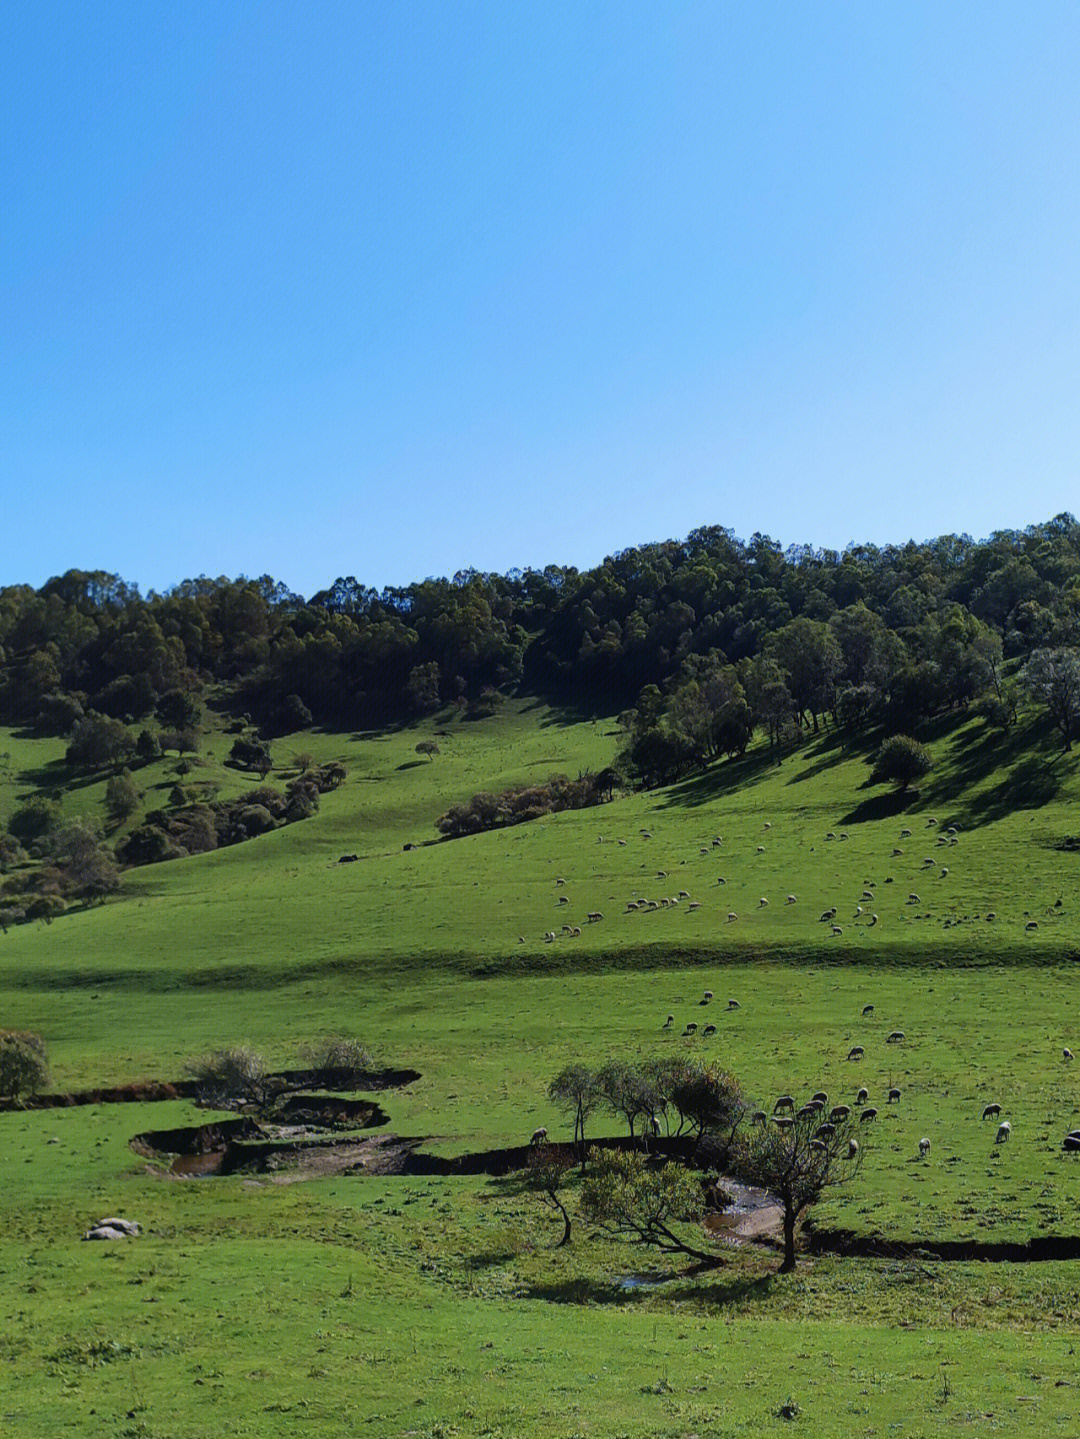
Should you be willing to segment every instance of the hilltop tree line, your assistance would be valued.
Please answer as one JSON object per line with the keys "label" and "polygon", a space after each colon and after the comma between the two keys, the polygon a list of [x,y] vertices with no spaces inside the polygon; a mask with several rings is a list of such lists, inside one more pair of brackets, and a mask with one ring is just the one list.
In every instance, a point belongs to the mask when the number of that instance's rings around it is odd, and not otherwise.
{"label": "hilltop tree line", "polygon": [[1025,530],[998,532],[982,542],[958,535],[894,546],[853,546],[842,552],[779,544],[758,533],[745,543],[720,526],[697,529],[685,539],[626,549],[586,571],[557,566],[498,574],[470,572],[377,591],[347,577],[307,599],[271,579],[193,579],[147,597],[114,575],[71,571],[36,589],[21,584],[0,588],[0,720],[71,737],[70,760],[91,765],[124,762],[138,742],[138,728],[152,715],[181,754],[195,733],[200,696],[211,685],[266,733],[289,733],[316,723],[361,725],[402,721],[452,702],[474,716],[490,712],[513,686],[548,697],[623,706],[628,754],[644,781],[660,781],[705,758],[742,752],[758,729],[777,747],[826,722],[857,726],[872,718],[901,730],[942,709],[979,703],[991,720],[1007,728],[1017,705],[1006,662],[1036,659],[1031,674],[1069,744],[1076,724],[1075,648],[1080,641],[1080,525],[1068,514]]}

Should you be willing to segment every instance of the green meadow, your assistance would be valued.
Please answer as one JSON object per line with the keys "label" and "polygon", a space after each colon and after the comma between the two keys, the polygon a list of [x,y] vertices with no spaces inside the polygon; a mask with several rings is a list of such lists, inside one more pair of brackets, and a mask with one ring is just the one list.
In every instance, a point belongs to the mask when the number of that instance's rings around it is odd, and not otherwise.
{"label": "green meadow", "polygon": [[[595,1236],[582,1222],[563,1251],[548,1217],[514,1179],[344,1174],[295,1184],[244,1175],[180,1181],[128,1148],[133,1134],[202,1120],[184,1100],[2,1113],[0,1412],[13,1433],[192,1436],[206,1434],[611,1435],[1075,1433],[1080,1274],[1075,1263],[941,1260],[932,1245],[1080,1237],[1078,1156],[1061,1152],[1062,1135],[1080,1124],[1080,1080],[1063,1051],[1080,1048],[1077,760],[1031,723],[1006,736],[958,716],[927,728],[936,767],[914,795],[867,787],[866,754],[825,733],[774,765],[765,746],[664,789],[470,838],[438,841],[436,816],[471,793],[609,764],[617,743],[614,723],[520,701],[477,723],[443,713],[422,727],[377,734],[301,733],[273,745],[282,776],[294,751],[345,762],[350,776],[312,818],[218,852],[127,872],[114,900],[0,937],[0,1024],[44,1035],[57,1090],[180,1077],[185,1061],[213,1046],[246,1041],[283,1067],[320,1034],[355,1034],[386,1064],[419,1070],[417,1082],[379,1094],[393,1134],[424,1139],[424,1152],[448,1157],[525,1143],[536,1126],[570,1137],[545,1089],[565,1061],[684,1051],[720,1059],[767,1110],[780,1092],[850,1103],[863,1085],[876,1109],[859,1178],[817,1208],[815,1227],[932,1248],[904,1260],[813,1255],[781,1278],[773,1250],[733,1246],[713,1273]],[[0,819],[30,790],[56,793],[71,816],[103,815],[104,781],[72,782],[60,743],[0,730]],[[223,765],[230,739],[211,727],[192,775],[228,798],[259,782]],[[119,1245],[81,1243],[83,1229],[108,1212],[139,1219],[144,1235]],[[147,809],[165,804],[176,777],[172,757],[134,771]],[[979,1115],[994,1100],[1013,1127],[1008,1144]],[[429,762],[414,745],[437,734],[440,754]],[[680,897],[680,903],[642,912],[628,903]]]}

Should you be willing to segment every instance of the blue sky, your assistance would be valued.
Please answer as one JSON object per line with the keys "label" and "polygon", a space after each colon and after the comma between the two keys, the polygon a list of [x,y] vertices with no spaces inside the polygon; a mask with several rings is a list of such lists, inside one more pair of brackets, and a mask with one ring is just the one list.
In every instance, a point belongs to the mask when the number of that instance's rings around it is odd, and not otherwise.
{"label": "blue sky", "polygon": [[1026,525],[1080,505],[1080,6],[1070,3],[607,3],[364,2],[50,3],[6,6],[0,27],[0,583],[42,580],[71,566],[114,570],[150,589],[199,573],[269,573],[308,593],[346,573],[378,586],[461,569],[594,562],[617,549],[710,524],[828,546]]}

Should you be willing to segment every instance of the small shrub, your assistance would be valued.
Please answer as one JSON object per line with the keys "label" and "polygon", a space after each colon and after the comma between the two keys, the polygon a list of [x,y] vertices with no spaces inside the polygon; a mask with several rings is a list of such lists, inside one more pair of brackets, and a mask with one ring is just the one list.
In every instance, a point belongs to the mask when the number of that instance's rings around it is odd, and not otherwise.
{"label": "small shrub", "polygon": [[0,1030],[0,1094],[14,1100],[39,1092],[48,1080],[47,1050],[40,1035],[26,1031]]}
{"label": "small shrub", "polygon": [[301,1050],[301,1061],[304,1066],[319,1073],[321,1077],[330,1087],[343,1088],[354,1088],[373,1067],[372,1055],[356,1040],[345,1036],[334,1036],[306,1046]]}
{"label": "small shrub", "polygon": [[213,1051],[190,1062],[184,1067],[196,1084],[198,1098],[204,1105],[224,1107],[236,1099],[260,1104],[265,1101],[267,1074],[263,1058],[248,1046],[238,1045]]}

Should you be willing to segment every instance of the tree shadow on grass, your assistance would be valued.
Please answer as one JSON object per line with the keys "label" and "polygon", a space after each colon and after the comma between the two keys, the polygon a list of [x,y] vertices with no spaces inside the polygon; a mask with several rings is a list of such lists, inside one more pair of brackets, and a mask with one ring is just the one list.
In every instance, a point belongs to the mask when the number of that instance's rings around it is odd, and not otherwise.
{"label": "tree shadow on grass", "polygon": [[[1019,810],[1036,810],[1058,798],[1064,782],[1074,773],[1079,758],[1063,753],[1055,730],[1043,716],[1024,726],[1017,725],[1004,734],[988,726],[959,735],[948,768],[923,779],[922,797],[938,810],[950,810],[946,816],[937,815],[940,824],[954,823],[971,828],[999,820]],[[995,771],[1005,771],[997,783],[977,791],[978,784]]]}
{"label": "tree shadow on grass", "polygon": [[662,808],[696,807],[713,802],[732,791],[746,788],[763,780],[776,770],[775,758],[766,750],[757,750],[753,754],[714,763],[706,769],[668,786]]}
{"label": "tree shadow on grass", "polygon": [[585,1276],[576,1276],[548,1284],[537,1284],[527,1287],[522,1297],[551,1303],[575,1305],[603,1305],[621,1307],[640,1305],[672,1284],[683,1286],[688,1278],[696,1280],[690,1288],[680,1287],[676,1297],[680,1300],[698,1300],[719,1307],[767,1301],[773,1282],[773,1274],[735,1275],[720,1267],[705,1270],[696,1265],[693,1271],[665,1275],[643,1276],[643,1283],[628,1287],[624,1278],[601,1279]]}

